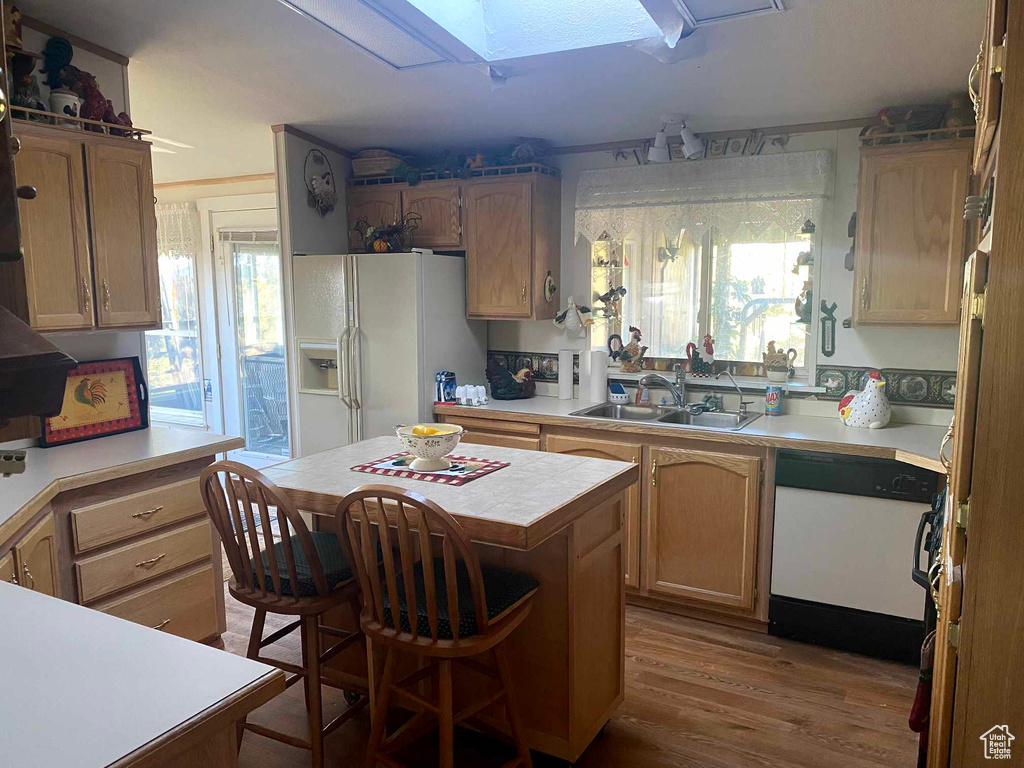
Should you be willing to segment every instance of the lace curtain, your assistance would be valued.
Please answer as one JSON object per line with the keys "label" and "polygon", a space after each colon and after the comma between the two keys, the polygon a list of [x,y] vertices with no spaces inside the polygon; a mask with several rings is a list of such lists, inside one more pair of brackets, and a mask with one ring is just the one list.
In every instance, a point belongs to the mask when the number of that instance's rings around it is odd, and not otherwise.
{"label": "lace curtain", "polygon": [[679,232],[684,229],[697,238],[711,228],[730,240],[780,240],[799,230],[804,220],[820,218],[820,205],[827,192],[832,173],[832,153],[826,150],[637,166],[583,171],[578,182],[574,233],[593,242],[603,239],[623,240],[628,236],[648,236],[656,232]]}
{"label": "lace curtain", "polygon": [[162,255],[182,255],[192,258],[198,254],[200,239],[200,223],[195,203],[172,203],[156,205],[158,253]]}

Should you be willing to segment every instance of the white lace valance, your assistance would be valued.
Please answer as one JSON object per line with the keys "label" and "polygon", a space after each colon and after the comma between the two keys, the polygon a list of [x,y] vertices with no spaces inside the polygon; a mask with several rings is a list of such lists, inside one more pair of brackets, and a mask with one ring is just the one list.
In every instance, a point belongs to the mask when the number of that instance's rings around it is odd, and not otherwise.
{"label": "white lace valance", "polygon": [[172,203],[156,205],[157,225],[158,253],[166,255],[183,255],[194,256],[199,253],[200,227],[196,203]]}
{"label": "white lace valance", "polygon": [[584,236],[593,241],[606,237],[615,239],[657,231],[678,231],[685,228],[699,234],[713,227],[727,237],[762,237],[770,233],[783,237],[797,231],[806,219],[816,219],[831,180],[832,162],[830,150],[821,150],[617,168],[583,171],[578,182],[575,221],[576,237]]}

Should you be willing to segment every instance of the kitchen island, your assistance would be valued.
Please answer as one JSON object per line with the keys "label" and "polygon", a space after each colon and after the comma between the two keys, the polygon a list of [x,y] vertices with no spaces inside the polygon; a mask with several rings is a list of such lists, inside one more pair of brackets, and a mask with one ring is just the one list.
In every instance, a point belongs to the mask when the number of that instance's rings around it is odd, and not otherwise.
{"label": "kitchen island", "polygon": [[[402,451],[398,438],[380,437],[280,464],[263,472],[293,498],[299,508],[317,515],[319,527],[332,530],[337,503],[350,491],[365,484],[387,484],[425,495],[453,515],[476,545],[481,561],[530,573],[542,584],[526,621],[509,639],[507,647],[530,748],[573,762],[577,759],[623,701],[625,637],[624,524],[626,493],[639,479],[639,468],[632,463],[487,446],[459,446],[454,455],[508,462],[509,466],[460,486],[352,471],[353,466],[372,462]],[[488,709],[486,717],[495,727],[504,728],[502,708]],[[371,669],[379,665],[379,654],[371,647],[368,654]],[[457,680],[456,688],[471,685],[473,680]],[[342,664],[356,664],[354,659],[341,657]]]}

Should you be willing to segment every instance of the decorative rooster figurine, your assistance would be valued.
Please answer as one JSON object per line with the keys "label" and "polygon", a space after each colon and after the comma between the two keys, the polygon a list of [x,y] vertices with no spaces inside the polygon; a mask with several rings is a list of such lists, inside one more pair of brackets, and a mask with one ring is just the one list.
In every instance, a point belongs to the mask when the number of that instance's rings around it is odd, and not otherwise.
{"label": "decorative rooster figurine", "polygon": [[887,425],[891,417],[891,406],[885,393],[885,382],[878,371],[870,371],[867,385],[863,391],[850,390],[839,403],[839,415],[842,422],[851,427],[877,429]]}
{"label": "decorative rooster figurine", "polygon": [[486,376],[491,388],[491,396],[497,400],[504,400],[525,399],[533,397],[536,393],[536,384],[532,371],[526,368],[522,369],[514,375],[500,365],[495,360],[491,360],[486,369]]}

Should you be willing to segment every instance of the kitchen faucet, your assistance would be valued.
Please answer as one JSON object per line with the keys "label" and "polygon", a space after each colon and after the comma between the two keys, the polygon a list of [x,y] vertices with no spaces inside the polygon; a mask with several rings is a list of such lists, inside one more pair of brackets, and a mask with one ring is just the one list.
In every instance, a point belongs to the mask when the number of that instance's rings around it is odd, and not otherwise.
{"label": "kitchen faucet", "polygon": [[739,411],[742,415],[747,413],[747,406],[754,401],[743,401],[743,393],[741,389],[732,374],[727,370],[725,370],[716,375],[716,380],[721,378],[722,375],[727,375],[736,389],[740,399]]}
{"label": "kitchen faucet", "polygon": [[675,403],[676,407],[681,408],[685,407],[685,376],[681,364],[678,363],[673,366],[675,373],[675,383],[672,382],[662,375],[651,373],[644,376],[638,381],[638,386],[644,387],[648,387],[653,383],[658,383],[669,391],[672,396]]}

